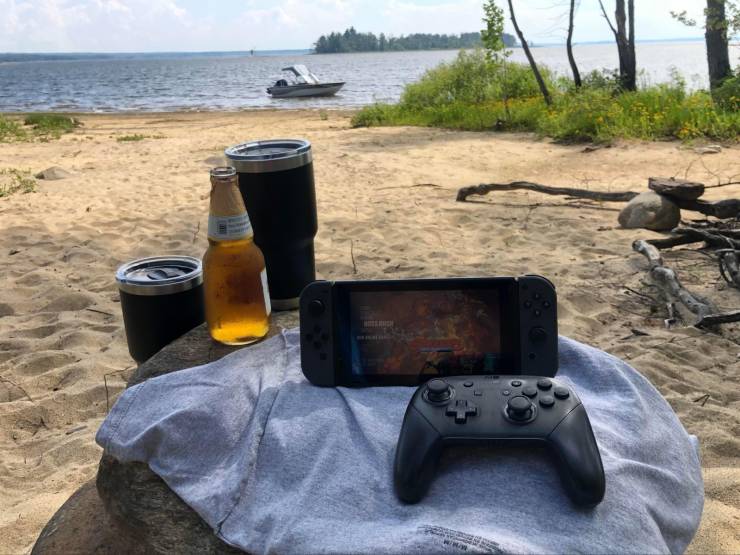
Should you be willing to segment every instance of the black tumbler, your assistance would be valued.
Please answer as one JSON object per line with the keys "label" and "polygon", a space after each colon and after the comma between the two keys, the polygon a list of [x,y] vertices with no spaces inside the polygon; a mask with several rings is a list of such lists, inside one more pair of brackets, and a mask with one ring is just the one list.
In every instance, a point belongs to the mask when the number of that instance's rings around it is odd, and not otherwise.
{"label": "black tumbler", "polygon": [[276,310],[288,310],[297,308],[300,294],[305,286],[315,280],[314,238],[317,232],[317,217],[311,146],[308,141],[297,139],[280,139],[245,143],[225,149],[225,155],[238,174],[238,182],[254,232],[254,240],[264,254],[272,307]]}
{"label": "black tumbler", "polygon": [[202,265],[200,259],[184,256],[161,256],[135,260],[119,267],[116,273],[129,352],[135,361],[141,364],[169,343],[205,321],[202,276]]}

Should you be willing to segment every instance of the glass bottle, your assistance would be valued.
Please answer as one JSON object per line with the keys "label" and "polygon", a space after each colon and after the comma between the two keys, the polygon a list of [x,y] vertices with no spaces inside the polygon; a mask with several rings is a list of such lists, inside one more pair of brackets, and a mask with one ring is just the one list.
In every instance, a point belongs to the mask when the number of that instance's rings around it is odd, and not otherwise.
{"label": "glass bottle", "polygon": [[236,170],[230,167],[219,167],[210,170],[211,190],[208,235],[209,246],[203,257],[203,279],[206,319],[210,334],[217,341],[231,345],[243,345],[258,341],[266,335],[269,329],[269,317],[271,309],[264,258],[260,248],[254,243],[252,227],[237,182]]}

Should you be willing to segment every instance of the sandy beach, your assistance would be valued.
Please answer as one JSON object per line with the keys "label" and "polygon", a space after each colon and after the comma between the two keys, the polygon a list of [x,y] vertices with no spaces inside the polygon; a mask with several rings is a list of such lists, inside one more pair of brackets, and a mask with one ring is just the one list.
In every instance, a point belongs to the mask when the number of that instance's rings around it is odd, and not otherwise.
{"label": "sandy beach", "polygon": [[[541,274],[553,280],[558,288],[560,333],[621,356],[651,380],[673,407],[686,429],[700,438],[706,495],[702,525],[688,551],[692,553],[739,553],[740,544],[740,325],[726,325],[720,335],[692,328],[664,328],[665,309],[652,305],[644,258],[630,250],[634,239],[658,237],[654,232],[618,228],[619,203],[592,203],[525,192],[495,193],[464,203],[454,202],[457,188],[480,183],[518,180],[607,191],[646,190],[648,176],[683,177],[711,184],[740,174],[739,146],[726,146],[721,153],[701,156],[680,142],[625,142],[586,153],[583,145],[563,146],[528,135],[460,132],[418,128],[350,129],[348,112],[252,111],[237,113],[192,113],[78,116],[83,126],[51,142],[0,144],[0,169],[17,168],[35,173],[56,165],[72,174],[64,180],[38,181],[37,192],[0,198],[0,553],[28,553],[44,524],[79,486],[95,476],[101,452],[93,435],[134,369],[126,344],[114,275],[117,265],[136,257],[164,254],[202,255],[207,246],[208,170],[225,147],[246,140],[286,137],[304,137],[313,143],[319,222],[316,248],[318,277],[330,279]],[[682,247],[664,255],[668,265],[677,270],[684,285],[727,310],[740,308],[740,292],[726,287],[713,260],[698,251]],[[707,199],[740,198],[740,185],[708,190]],[[136,133],[146,137],[137,141],[116,140]],[[699,218],[684,211],[683,218]]]}

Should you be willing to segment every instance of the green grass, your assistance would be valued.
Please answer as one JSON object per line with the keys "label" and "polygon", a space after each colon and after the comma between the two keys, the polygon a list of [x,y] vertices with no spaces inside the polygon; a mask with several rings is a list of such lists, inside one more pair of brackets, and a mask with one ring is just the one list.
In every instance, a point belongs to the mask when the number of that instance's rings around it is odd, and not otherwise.
{"label": "green grass", "polygon": [[12,168],[0,170],[0,198],[8,196],[17,193],[24,194],[36,191],[36,181],[31,177],[29,172]]}
{"label": "green grass", "polygon": [[81,124],[77,120],[69,116],[54,114],[30,114],[21,119],[0,114],[0,143],[41,140],[46,141],[53,139],[57,139],[63,134],[71,132]]}
{"label": "green grass", "polygon": [[138,142],[147,139],[162,139],[166,137],[163,135],[153,135],[135,134],[130,135],[125,135],[117,137],[116,140],[119,142]]}
{"label": "green grass", "polygon": [[427,72],[420,81],[407,85],[398,104],[378,104],[366,107],[353,117],[352,123],[354,127],[388,125],[431,126],[467,130],[504,130],[533,132],[564,142],[608,142],[620,137],[652,140],[670,138],[685,140],[704,138],[714,140],[737,141],[740,134],[740,85],[737,78],[729,80],[713,97],[705,91],[687,93],[682,79],[676,75],[670,84],[644,87],[635,92],[620,92],[614,74],[593,72],[584,78],[584,87],[577,91],[569,79],[555,77],[546,68],[543,73],[553,97],[553,105],[549,107],[543,102],[528,66],[507,62],[497,67],[487,63],[482,52],[462,53],[455,61],[441,65]]}
{"label": "green grass", "polygon": [[0,115],[0,143],[18,142],[28,140],[28,133],[19,122]]}

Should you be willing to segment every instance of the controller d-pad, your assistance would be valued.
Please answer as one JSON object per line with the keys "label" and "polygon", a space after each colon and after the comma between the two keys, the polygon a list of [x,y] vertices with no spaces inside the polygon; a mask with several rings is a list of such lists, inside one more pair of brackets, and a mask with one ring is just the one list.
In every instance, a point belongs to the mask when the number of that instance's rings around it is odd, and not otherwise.
{"label": "controller d-pad", "polygon": [[456,423],[461,424],[466,422],[468,416],[473,416],[477,415],[477,406],[467,400],[461,399],[457,399],[454,404],[447,407],[446,412],[446,416],[454,416]]}

